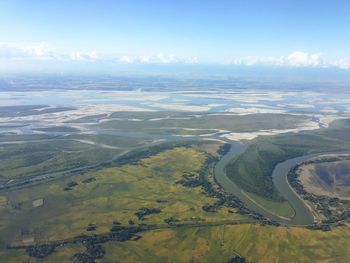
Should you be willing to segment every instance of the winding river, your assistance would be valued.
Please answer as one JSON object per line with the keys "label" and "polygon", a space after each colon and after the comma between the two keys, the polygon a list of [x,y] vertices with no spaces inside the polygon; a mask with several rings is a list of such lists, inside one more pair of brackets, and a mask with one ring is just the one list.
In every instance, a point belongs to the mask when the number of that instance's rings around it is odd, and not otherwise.
{"label": "winding river", "polygon": [[294,216],[291,218],[282,217],[270,211],[255,201],[248,195],[226,175],[225,168],[232,159],[244,152],[247,146],[233,141],[231,149],[217,164],[214,169],[215,178],[220,185],[228,192],[233,194],[242,200],[248,208],[261,214],[282,224],[289,225],[306,225],[314,223],[314,218],[311,211],[291,187],[288,182],[287,176],[289,171],[295,166],[323,154],[325,153],[307,155],[287,160],[278,164],[273,171],[272,176],[274,185],[275,185],[282,195],[292,206],[295,212]]}
{"label": "winding river", "polygon": [[[219,160],[214,169],[215,178],[220,185],[228,192],[233,194],[242,200],[248,208],[276,221],[286,225],[305,225],[314,223],[313,216],[310,210],[294,191],[289,184],[287,178],[288,173],[294,166],[322,154],[313,154],[291,159],[278,164],[274,170],[272,176],[274,184],[283,196],[291,205],[295,211],[295,215],[291,218],[282,217],[270,211],[247,195],[244,191],[229,178],[227,177],[225,169],[229,162],[234,158],[245,151],[248,145],[241,143],[231,141],[231,150]],[[206,139],[199,136],[182,137],[180,136],[164,135],[160,136],[151,134],[148,135],[136,133],[128,133],[127,135],[133,137],[133,136],[138,137],[142,135],[143,137],[155,139],[161,139],[165,141],[179,141],[189,139]],[[28,179],[28,182],[34,182],[48,178],[52,178],[70,172],[92,169],[100,165],[92,165],[90,166],[82,167],[68,170],[35,176]],[[119,136],[126,135],[121,132],[117,131],[105,131],[97,128],[93,131],[97,134],[102,134],[117,135]],[[141,145],[144,147],[159,143],[157,142]],[[223,140],[216,134],[215,138]],[[5,185],[1,185],[0,181],[0,188],[5,187]],[[121,154],[119,154],[114,158],[118,158]],[[11,182],[15,185],[19,182]],[[14,143],[12,142],[2,142],[5,143]]]}

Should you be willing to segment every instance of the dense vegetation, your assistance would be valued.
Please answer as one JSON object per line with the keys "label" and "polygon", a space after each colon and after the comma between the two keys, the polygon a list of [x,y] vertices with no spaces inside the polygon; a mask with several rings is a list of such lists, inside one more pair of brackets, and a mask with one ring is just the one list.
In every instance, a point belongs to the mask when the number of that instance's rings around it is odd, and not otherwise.
{"label": "dense vegetation", "polygon": [[135,214],[139,220],[144,220],[145,218],[145,216],[153,214],[157,214],[161,213],[161,209],[157,208],[143,208],[139,209],[139,211],[135,213]]}
{"label": "dense vegetation", "polygon": [[245,257],[239,256],[236,256],[232,258],[226,263],[246,263]]}

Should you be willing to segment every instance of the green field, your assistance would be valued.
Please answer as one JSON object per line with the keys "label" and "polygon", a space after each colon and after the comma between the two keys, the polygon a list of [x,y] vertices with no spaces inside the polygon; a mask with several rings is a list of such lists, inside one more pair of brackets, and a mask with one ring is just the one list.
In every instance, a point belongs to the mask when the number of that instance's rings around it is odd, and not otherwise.
{"label": "green field", "polygon": [[[238,214],[226,207],[222,207],[215,212],[205,212],[201,207],[207,204],[215,203],[218,199],[205,196],[200,187],[186,187],[176,183],[186,173],[198,174],[207,157],[208,153],[192,148],[178,147],[141,160],[134,164],[102,169],[96,172],[87,173],[42,184],[8,192],[1,194],[8,199],[8,205],[2,208],[0,216],[0,233],[2,248],[7,244],[24,244],[29,237],[24,238],[21,228],[27,229],[31,236],[30,242],[43,243],[70,238],[83,234],[90,234],[86,230],[89,224],[95,224],[99,227],[93,233],[107,233],[115,220],[126,226],[131,219],[136,224],[153,224],[166,225],[164,220],[171,217],[176,219],[178,223],[187,224],[226,222],[246,222],[252,220]],[[157,214],[149,215],[140,220],[135,214],[143,208],[156,208],[162,211]],[[77,184],[67,191],[64,190],[73,179]],[[43,199],[43,206],[35,207],[33,201]],[[90,177],[95,179],[87,184],[83,182]]]}
{"label": "green field", "polygon": [[[237,254],[246,255],[248,262],[274,263],[283,262],[298,262],[305,263],[314,262],[347,263],[350,258],[350,226],[338,227],[328,232],[309,230],[298,228],[272,227],[246,224],[228,226],[172,229],[150,231],[143,234],[141,239],[137,241],[117,242],[110,242],[105,245],[106,253],[105,257],[97,262],[144,262],[148,263],[179,262],[200,262],[209,263],[213,262],[224,263]],[[52,262],[56,263],[67,262],[72,262],[72,255],[78,251],[82,252],[86,249],[81,245],[68,245],[57,250],[47,260],[40,260],[33,258],[29,258],[23,250],[0,252],[0,258],[6,258],[6,262]]]}
{"label": "green field", "polygon": [[292,218],[295,214],[295,212],[291,205],[286,201],[281,201],[277,202],[254,194],[252,193],[246,192],[246,195],[253,200],[258,204],[263,207],[267,210],[278,216],[289,218]]}
{"label": "green field", "polygon": [[[181,115],[180,117],[172,115],[168,116],[163,113],[159,120],[142,119],[139,121],[135,121],[124,119],[106,121],[99,125],[101,128],[128,131],[139,131],[148,132],[149,129],[153,134],[156,129],[163,130],[179,129],[183,128],[192,129],[201,129],[208,130],[212,129],[233,131],[238,132],[246,132],[270,129],[284,129],[295,128],[301,123],[308,120],[308,117],[300,115],[276,114],[254,114],[238,116],[237,115],[221,114],[216,115],[204,114],[192,115],[194,114]],[[121,118],[125,115],[119,115],[119,113],[114,116]],[[149,112],[146,116],[149,116]]]}
{"label": "green field", "polygon": [[[329,262],[345,262],[349,261],[350,230],[349,226],[337,227],[328,232],[309,230],[301,228],[263,226],[245,223],[253,220],[236,213],[234,209],[223,206],[215,212],[206,212],[202,209],[203,205],[215,203],[217,199],[206,196],[201,187],[186,187],[176,183],[185,174],[198,174],[208,156],[204,150],[213,147],[208,145],[198,146],[192,147],[176,147],[139,160],[133,164],[126,164],[57,180],[0,194],[2,202],[0,217],[0,236],[1,240],[0,261],[15,262],[71,262],[74,254],[85,251],[85,246],[78,244],[69,244],[58,248],[45,259],[30,258],[23,249],[9,250],[4,247],[9,244],[15,245],[39,243],[40,244],[74,237],[83,234],[102,234],[108,232],[115,221],[127,226],[132,221],[137,225],[159,225],[161,229],[142,232],[140,240],[121,242],[112,241],[103,244],[106,255],[96,262],[226,262],[237,254],[245,256],[249,262],[290,262],[291,257],[300,262],[308,262],[315,260]],[[151,214],[139,219],[135,214],[144,207],[160,209],[160,213]],[[178,224],[185,224],[175,228],[166,225],[164,220],[171,217],[175,218]],[[77,184],[68,191],[63,190],[73,179]],[[86,231],[89,224],[97,225],[97,229],[92,232]],[[35,202],[41,204],[37,200],[43,200],[42,206],[34,206]],[[83,183],[90,178],[95,178],[87,183]],[[22,233],[26,229],[26,236]]]}
{"label": "green field", "polygon": [[34,176],[40,174],[44,174],[62,171],[75,168],[96,164],[105,160],[112,159],[116,154],[123,152],[119,149],[112,149],[102,148],[97,146],[70,140],[57,139],[46,140],[31,142],[30,140],[24,143],[4,144],[0,146],[0,179],[19,179]]}
{"label": "green field", "polygon": [[41,134],[34,134],[32,135],[6,135],[0,136],[0,179],[6,180],[13,179],[23,179],[43,174],[48,174],[78,168],[97,165],[103,162],[111,161],[119,155],[144,145],[152,143],[151,139],[124,137],[124,136],[101,135],[85,134],[75,134],[63,136],[57,136]]}
{"label": "green field", "polygon": [[252,141],[246,151],[231,162],[227,169],[228,176],[236,183],[246,191],[267,199],[278,202],[284,200],[276,189],[273,184],[271,175],[274,168],[278,163],[295,157],[310,153],[338,151],[345,151],[350,149],[350,137],[348,136],[350,131],[350,126],[344,125],[342,121],[337,121],[331,128],[317,131],[294,134],[290,134],[274,136],[261,136]]}

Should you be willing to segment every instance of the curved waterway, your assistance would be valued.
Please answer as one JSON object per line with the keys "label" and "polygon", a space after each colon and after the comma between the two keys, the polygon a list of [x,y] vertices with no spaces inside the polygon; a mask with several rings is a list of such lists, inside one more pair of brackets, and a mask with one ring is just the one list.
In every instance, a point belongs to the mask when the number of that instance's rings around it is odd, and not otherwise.
{"label": "curved waterway", "polygon": [[295,166],[323,154],[325,153],[307,155],[291,159],[278,164],[273,171],[272,176],[274,184],[281,194],[292,206],[295,212],[294,216],[291,218],[282,217],[270,211],[255,201],[249,196],[237,185],[229,178],[227,177],[225,168],[232,159],[244,152],[247,146],[243,144],[234,142],[232,144],[231,150],[224,156],[220,160],[215,167],[214,170],[215,177],[218,183],[228,192],[233,194],[243,201],[248,208],[282,224],[291,225],[306,225],[314,223],[314,219],[311,211],[291,187],[288,182],[287,176],[290,170]]}

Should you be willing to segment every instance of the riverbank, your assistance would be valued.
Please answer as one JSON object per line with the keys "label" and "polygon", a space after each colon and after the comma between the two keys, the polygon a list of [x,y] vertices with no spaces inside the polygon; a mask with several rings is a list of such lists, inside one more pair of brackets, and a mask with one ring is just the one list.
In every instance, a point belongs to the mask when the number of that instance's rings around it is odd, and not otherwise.
{"label": "riverbank", "polygon": [[314,222],[312,214],[310,210],[298,196],[294,192],[288,183],[287,176],[291,168],[298,164],[298,161],[302,162],[305,159],[311,158],[313,155],[295,158],[281,163],[276,166],[272,174],[273,180],[276,187],[292,207],[295,212],[291,217],[287,217],[270,210],[262,204],[261,199],[260,202],[245,192],[228,177],[225,169],[229,162],[231,161],[240,154],[244,152],[247,147],[244,143],[232,142],[231,145],[231,150],[224,156],[220,160],[214,168],[215,178],[219,185],[226,191],[238,197],[248,208],[282,224],[289,225],[308,225]]}

